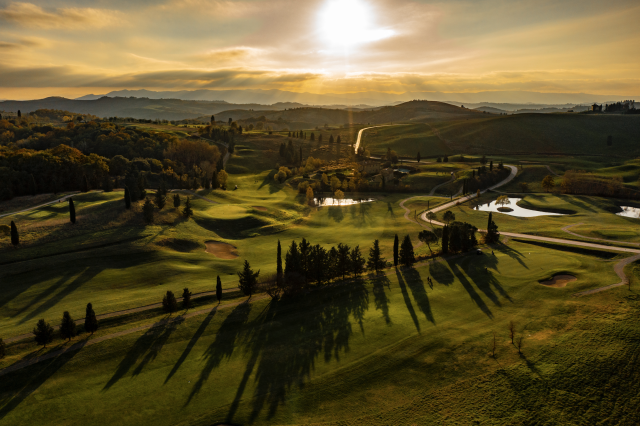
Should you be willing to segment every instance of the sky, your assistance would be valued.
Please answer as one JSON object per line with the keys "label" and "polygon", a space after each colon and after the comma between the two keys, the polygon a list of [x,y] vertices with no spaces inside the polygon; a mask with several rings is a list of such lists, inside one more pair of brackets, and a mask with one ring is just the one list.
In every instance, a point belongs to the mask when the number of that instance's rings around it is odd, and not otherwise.
{"label": "sky", "polygon": [[214,89],[278,89],[296,92],[345,94],[359,92],[429,92],[470,93],[486,91],[528,91],[548,93],[584,93],[621,96],[640,94],[640,2],[636,0],[597,1],[587,0],[453,0],[445,1],[395,0],[65,0],[12,2],[0,0],[0,99],[32,99],[50,96],[76,97],[91,93],[99,94],[121,89],[177,90]]}

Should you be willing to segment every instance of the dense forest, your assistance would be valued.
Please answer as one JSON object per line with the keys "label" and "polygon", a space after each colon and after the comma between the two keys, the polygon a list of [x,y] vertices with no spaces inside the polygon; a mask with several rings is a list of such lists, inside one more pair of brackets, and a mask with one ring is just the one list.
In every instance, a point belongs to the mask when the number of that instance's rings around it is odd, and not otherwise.
{"label": "dense forest", "polygon": [[[37,125],[33,116],[0,119],[0,200],[22,195],[34,195],[38,193],[103,188],[107,190],[118,185],[120,178],[130,175],[140,176],[142,182],[164,180],[170,186],[193,188],[202,186],[208,188],[212,181],[217,185],[217,173],[223,168],[222,159],[224,155],[215,143],[216,138],[230,140],[228,132],[222,129],[212,129],[209,133],[215,140],[185,139],[164,132],[151,132],[122,127],[112,122],[86,121],[86,117],[77,118],[72,115],[65,126]],[[55,111],[57,117],[66,118],[68,113]],[[40,111],[33,114],[40,118],[44,113]]]}

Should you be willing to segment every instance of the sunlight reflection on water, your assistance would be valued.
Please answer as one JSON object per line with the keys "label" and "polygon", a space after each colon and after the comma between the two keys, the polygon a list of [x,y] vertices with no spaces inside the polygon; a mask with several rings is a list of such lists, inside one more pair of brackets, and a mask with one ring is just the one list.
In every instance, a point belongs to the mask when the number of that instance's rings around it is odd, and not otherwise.
{"label": "sunlight reflection on water", "polygon": [[314,200],[317,206],[343,206],[359,204],[361,203],[374,201],[374,199],[344,199],[340,200],[329,197],[330,198],[323,198],[321,203],[317,198]]}
{"label": "sunlight reflection on water", "polygon": [[640,218],[640,208],[636,208],[627,206],[622,206],[620,207],[624,210],[622,212],[616,213],[616,215],[625,217],[636,218]]}
{"label": "sunlight reflection on water", "polygon": [[545,212],[527,209],[521,207],[517,205],[517,202],[521,200],[521,198],[509,198],[510,204],[503,206],[513,209],[513,211],[507,212],[501,212],[497,209],[501,206],[496,206],[496,201],[476,207],[475,206],[475,210],[499,213],[519,217],[525,217],[548,216],[559,216],[563,214],[557,213]]}

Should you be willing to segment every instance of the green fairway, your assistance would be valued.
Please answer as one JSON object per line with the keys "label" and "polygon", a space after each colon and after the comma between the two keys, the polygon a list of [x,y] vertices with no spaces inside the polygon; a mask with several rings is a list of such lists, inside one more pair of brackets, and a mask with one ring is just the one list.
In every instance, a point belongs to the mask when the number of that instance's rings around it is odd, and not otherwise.
{"label": "green fairway", "polygon": [[[409,418],[449,419],[460,424],[480,418],[476,408],[486,394],[470,383],[484,382],[495,404],[486,416],[517,417],[497,397],[508,390],[500,388],[505,374],[521,386],[534,386],[541,378],[556,392],[564,388],[559,376],[570,363],[588,363],[593,352],[591,340],[610,329],[600,311],[623,318],[638,306],[627,303],[619,308],[617,302],[627,291],[619,290],[588,299],[572,299],[572,292],[617,281],[610,262],[597,256],[548,249],[515,242],[484,256],[467,255],[410,270],[392,271],[380,278],[317,289],[304,298],[278,302],[265,300],[195,317],[179,323],[102,342],[8,375],[1,383],[1,424],[59,424],[67,415],[67,401],[73,400],[73,412],[83,414],[67,424],[91,421],[98,424],[211,424],[216,422],[293,424],[323,422],[386,424],[401,413]],[[546,288],[537,282],[556,272],[571,273],[579,280],[565,288]],[[563,402],[542,393],[539,398],[512,395],[523,410],[533,409],[540,400],[559,410]],[[638,351],[637,345],[616,339],[616,333],[609,335],[608,357],[618,358],[613,351]],[[510,343],[506,325],[511,319],[517,323],[518,336],[524,336],[523,358]],[[604,373],[597,369],[566,383],[597,383]],[[434,408],[442,404],[449,405],[460,398],[467,401],[464,409],[453,412]],[[492,332],[498,333],[497,360],[490,357]],[[596,412],[616,415],[614,408],[604,399]],[[571,397],[585,402],[599,393],[595,390]],[[591,320],[590,332],[577,331],[587,318]],[[595,412],[580,410],[585,419],[594,418]],[[558,420],[563,414],[548,412],[548,418]],[[632,386],[627,377],[619,386]],[[433,278],[433,289],[426,283],[429,276]]]}

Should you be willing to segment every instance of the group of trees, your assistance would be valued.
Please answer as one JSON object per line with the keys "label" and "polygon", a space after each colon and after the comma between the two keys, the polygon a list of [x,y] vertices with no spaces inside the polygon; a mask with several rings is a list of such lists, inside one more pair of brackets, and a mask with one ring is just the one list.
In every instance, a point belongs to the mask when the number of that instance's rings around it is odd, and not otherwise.
{"label": "group of trees", "polygon": [[[46,347],[46,345],[52,342],[55,334],[54,328],[44,319],[40,319],[33,330],[34,338],[37,344]],[[65,310],[59,328],[60,337],[69,341],[78,334],[75,320],[71,316],[69,312]],[[87,303],[84,326],[84,331],[92,334],[98,330],[99,324],[91,303]]]}
{"label": "group of trees", "polygon": [[463,222],[455,221],[444,226],[442,230],[442,251],[444,254],[451,253],[465,252],[477,246],[478,242],[475,235],[478,230],[476,226]]}
{"label": "group of trees", "polygon": [[[178,301],[175,295],[172,291],[168,290],[163,297],[162,304],[163,310],[168,313],[173,313],[179,309]],[[193,307],[192,297],[193,293],[187,288],[183,289],[181,305],[183,309],[187,310]],[[222,286],[220,276],[217,276],[216,291],[216,297],[219,304],[222,298]]]}

